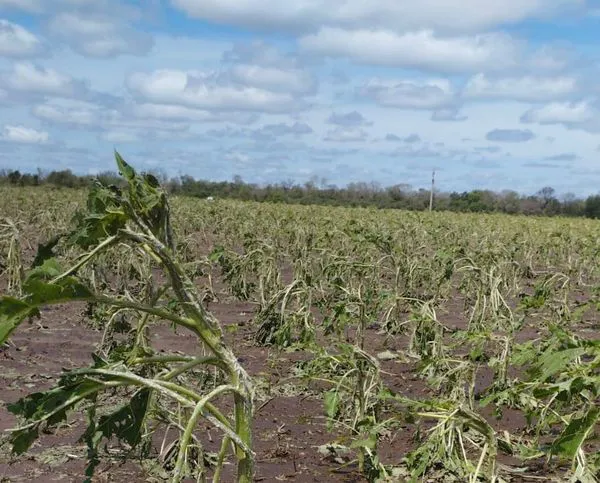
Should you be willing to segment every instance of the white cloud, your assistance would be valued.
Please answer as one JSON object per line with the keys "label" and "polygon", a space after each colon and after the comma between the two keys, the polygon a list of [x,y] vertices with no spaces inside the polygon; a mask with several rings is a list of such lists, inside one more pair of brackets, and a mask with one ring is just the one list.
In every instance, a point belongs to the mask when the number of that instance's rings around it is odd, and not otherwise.
{"label": "white cloud", "polygon": [[465,121],[469,118],[465,115],[460,113],[459,109],[454,107],[449,108],[445,108],[437,109],[432,113],[431,120],[437,122],[441,122],[445,121],[450,122],[460,122]]}
{"label": "white cloud", "polygon": [[28,62],[20,62],[14,64],[12,72],[4,72],[0,77],[0,81],[5,87],[18,92],[50,95],[71,97],[79,94],[83,94],[86,90],[85,82],[76,80],[69,76],[62,74],[51,68],[47,68]]}
{"label": "white cloud", "polygon": [[256,120],[256,115],[245,112],[244,113],[214,112],[207,110],[189,108],[181,105],[146,103],[142,103],[133,105],[131,111],[134,116],[139,118],[194,122],[206,123],[227,121],[239,124],[248,124]]}
{"label": "white cloud", "polygon": [[415,81],[416,80],[403,80],[397,81],[378,79],[371,79],[357,90],[360,96],[372,99],[382,106],[387,107],[411,109],[438,109],[446,107],[451,107],[456,101],[454,89],[450,82],[444,79]]}
{"label": "white cloud", "polygon": [[135,110],[125,105],[122,111],[101,106],[93,103],[73,100],[55,99],[49,102],[35,106],[32,110],[32,115],[45,122],[68,125],[72,128],[86,129],[92,131],[102,130],[115,132],[120,129],[136,132],[143,134],[149,131],[156,132],[166,132],[172,134],[186,132],[189,128],[189,123],[181,121],[171,120],[164,118],[153,118],[146,116],[135,116]]}
{"label": "white cloud", "polygon": [[33,33],[21,26],[4,19],[0,19],[0,56],[20,58],[31,57],[41,54],[44,49],[42,42]]}
{"label": "white cloud", "polygon": [[509,129],[495,129],[486,133],[486,140],[493,142],[508,142],[521,143],[530,141],[535,138],[535,134],[531,130]]}
{"label": "white cloud", "polygon": [[20,125],[5,125],[0,139],[4,141],[26,144],[40,144],[48,142],[49,138],[48,132],[40,131]]}
{"label": "white cloud", "polygon": [[288,92],[301,95],[314,93],[316,87],[316,83],[314,79],[310,74],[299,69],[288,69],[276,67],[244,64],[240,64],[233,67],[231,71],[233,78],[237,81],[245,85],[266,89],[277,92]]}
{"label": "white cloud", "polygon": [[0,8],[21,10],[32,13],[39,13],[43,11],[42,3],[41,0],[0,0]]}
{"label": "white cloud", "polygon": [[532,76],[514,77],[490,78],[483,74],[477,74],[470,79],[466,85],[462,94],[465,98],[478,99],[513,100],[527,102],[540,102],[570,97],[576,93],[579,87],[576,79],[570,76],[550,77],[536,77]]}
{"label": "white cloud", "polygon": [[544,45],[532,53],[527,65],[536,71],[554,72],[564,70],[570,66],[577,55],[575,50],[572,46]]}
{"label": "white cloud", "polygon": [[342,113],[334,112],[328,117],[327,122],[330,124],[335,124],[341,126],[352,127],[365,126],[369,126],[373,124],[373,122],[367,120],[362,114],[355,110],[346,113]]}
{"label": "white cloud", "polygon": [[470,72],[484,70],[504,70],[515,67],[519,49],[516,42],[507,35],[498,33],[482,34],[471,36],[449,37],[440,37],[431,30],[423,30],[405,33],[400,35],[390,31],[360,29],[356,30],[346,30],[338,28],[323,28],[319,32],[300,39],[300,46],[309,52],[328,56],[337,56],[346,57],[364,63],[389,66],[408,67],[439,72]]}
{"label": "white cloud", "polygon": [[171,4],[196,18],[206,19],[222,23],[276,29],[308,30],[324,25],[337,26],[362,26],[367,25],[372,28],[410,29],[420,27],[448,30],[483,30],[500,25],[518,22],[527,19],[555,14],[564,8],[585,6],[585,0],[504,0],[500,2],[491,2],[483,0],[421,0],[417,7],[412,0],[372,0],[368,2],[361,0],[299,0],[292,2],[284,2],[277,0],[171,0]]}
{"label": "white cloud", "polygon": [[76,51],[87,56],[105,58],[123,54],[144,55],[148,53],[154,44],[151,35],[134,30],[132,26],[120,20],[120,16],[105,14],[69,12],[62,12],[53,17],[48,24],[48,30],[53,36],[66,42]]}
{"label": "white cloud", "polygon": [[583,101],[581,102],[555,102],[539,107],[532,108],[524,113],[521,118],[521,122],[528,123],[535,123],[545,125],[557,124],[576,125],[582,125],[591,121],[598,116],[599,112],[588,102]]}
{"label": "white cloud", "polygon": [[369,137],[366,131],[362,129],[350,127],[343,127],[341,126],[334,129],[328,131],[324,139],[325,141],[338,142],[357,142],[364,141]]}
{"label": "white cloud", "polygon": [[174,70],[158,70],[151,73],[139,72],[131,75],[127,81],[127,85],[133,94],[148,101],[156,103],[173,104],[202,109],[278,112],[287,112],[301,107],[301,102],[290,94],[270,91],[256,87],[237,85],[224,83],[222,78],[212,73],[189,72]]}
{"label": "white cloud", "polygon": [[47,103],[34,106],[31,113],[37,118],[41,120],[56,123],[68,124],[77,127],[93,127],[99,125],[103,115],[102,108],[93,104],[83,103],[78,103],[77,105],[63,106],[52,103]]}
{"label": "white cloud", "polygon": [[108,142],[117,143],[130,143],[135,142],[140,140],[140,137],[134,133],[120,130],[118,131],[114,131],[110,130],[101,134],[101,139]]}

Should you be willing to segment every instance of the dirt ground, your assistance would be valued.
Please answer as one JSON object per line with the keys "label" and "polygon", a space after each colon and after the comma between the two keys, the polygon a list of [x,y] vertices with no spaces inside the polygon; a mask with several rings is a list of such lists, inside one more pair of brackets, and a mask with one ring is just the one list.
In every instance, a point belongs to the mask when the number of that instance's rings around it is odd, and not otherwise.
{"label": "dirt ground", "polygon": [[[281,395],[258,401],[253,431],[257,456],[256,481],[272,482],[283,481],[310,482],[356,482],[365,481],[352,466],[340,469],[339,464],[319,454],[318,447],[334,440],[335,435],[326,430],[322,401],[303,395]],[[62,370],[88,365],[92,353],[102,334],[87,327],[82,321],[82,308],[72,305],[46,308],[40,321],[24,325],[15,333],[9,346],[0,350],[0,432],[15,426],[16,420],[4,407],[4,403],[10,403],[30,393],[50,387]],[[61,428],[56,434],[46,435],[36,442],[28,454],[16,459],[9,456],[6,447],[0,455],[0,482],[17,482],[84,481],[85,445],[77,441],[83,430],[82,422],[73,417],[69,427]],[[211,310],[224,324],[239,326],[231,340],[240,359],[252,376],[263,379],[267,373],[274,386],[279,378],[287,376],[289,366],[304,355],[300,353],[269,353],[270,349],[252,344],[251,306],[237,303],[211,304]],[[424,397],[428,391],[410,364],[392,360],[381,362],[386,381],[391,389],[409,397]],[[156,481],[136,462],[128,461],[124,463],[116,460],[102,463],[94,481],[131,482]],[[383,460],[397,463],[412,447],[413,428],[407,426],[382,444],[380,451]],[[154,346],[159,349],[195,353],[195,339],[182,332],[176,334],[168,328],[162,327],[155,334]],[[404,340],[386,341],[373,326],[369,331],[367,344],[372,353],[403,348]],[[507,411],[502,419],[502,429],[520,431],[526,422],[519,413]],[[233,479],[233,468],[228,467],[225,476]],[[482,386],[490,382],[482,379]]]}
{"label": "dirt ground", "polygon": [[[272,395],[257,401],[253,432],[257,462],[256,481],[271,482],[285,481],[306,482],[358,482],[367,481],[350,465],[340,468],[341,464],[322,455],[317,448],[335,440],[336,434],[327,431],[322,400],[304,394],[290,395],[282,391],[281,395]],[[90,365],[90,355],[100,340],[102,332],[90,328],[84,323],[83,307],[76,305],[46,307],[41,319],[21,326],[13,336],[9,345],[0,349],[0,433],[15,426],[17,420],[6,410],[5,405],[33,392],[52,387],[62,370]],[[86,445],[78,440],[84,429],[81,417],[73,414],[67,425],[54,434],[43,435],[25,456],[15,458],[10,455],[8,447],[0,448],[0,482],[83,482],[86,462]],[[290,365],[307,355],[299,352],[278,352],[273,349],[258,347],[253,343],[252,306],[223,297],[220,303],[211,303],[209,309],[224,325],[238,328],[227,332],[230,343],[251,375],[262,381],[269,380],[273,386],[289,375]],[[423,381],[416,375],[415,366],[399,359],[382,361],[381,366],[386,384],[394,391],[410,398],[427,397],[428,390]],[[136,461],[119,461],[116,457],[102,462],[93,481],[102,482],[136,482],[161,481]],[[384,441],[379,449],[383,461],[397,464],[413,447],[414,426],[407,425]],[[175,333],[165,325],[154,332],[153,346],[158,350],[179,351],[192,354],[196,352],[196,340],[184,332]],[[398,351],[406,347],[407,337],[387,340],[374,325],[368,329],[366,346],[371,354],[387,351]],[[445,311],[438,314],[441,322],[448,328],[464,326],[461,299],[448,300]],[[519,434],[527,423],[521,413],[507,410],[503,416],[500,429]],[[544,478],[544,467],[532,465],[527,475],[541,481],[552,481]],[[478,385],[485,387],[491,383],[491,372],[482,371]],[[234,466],[229,464],[225,469],[223,482],[234,481]],[[539,335],[534,327],[528,327],[521,338],[534,338]],[[492,425],[499,426],[489,410],[483,413]],[[500,458],[501,462],[512,464],[516,462]],[[512,481],[533,481],[516,477]]]}

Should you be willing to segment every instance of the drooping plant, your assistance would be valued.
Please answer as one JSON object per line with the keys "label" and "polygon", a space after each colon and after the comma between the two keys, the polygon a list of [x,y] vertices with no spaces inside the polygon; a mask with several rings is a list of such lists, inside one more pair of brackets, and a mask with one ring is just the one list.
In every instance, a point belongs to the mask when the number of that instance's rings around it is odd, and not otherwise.
{"label": "drooping plant", "polygon": [[[222,432],[221,446],[214,459],[213,481],[219,481],[227,453],[231,449],[237,461],[237,481],[247,483],[253,480],[254,458],[252,447],[253,387],[251,379],[225,342],[219,321],[203,307],[199,293],[186,273],[175,249],[168,199],[154,176],[138,174],[115,152],[117,166],[128,184],[123,189],[96,182],[89,194],[86,211],[78,216],[76,229],[66,237],[67,242],[84,250],[76,262],[67,268],[48,253],[38,257],[22,283],[22,297],[4,296],[0,298],[0,343],[5,341],[23,321],[40,315],[45,305],[81,301],[108,307],[112,313],[127,313],[137,335],[119,351],[109,351],[103,356],[95,352],[92,366],[65,372],[54,389],[32,394],[10,405],[9,410],[24,419],[22,424],[9,433],[14,454],[25,453],[42,431],[51,430],[67,418],[68,413],[78,409],[87,414],[87,428],[82,438],[88,445],[88,463],[86,474],[90,479],[99,462],[101,441],[116,438],[127,444],[131,450],[147,451],[148,436],[162,428],[175,428],[179,434],[170,446],[172,458],[169,467],[173,483],[189,475],[202,482],[207,478],[206,455],[202,439],[197,430],[202,418]],[[152,268],[161,269],[165,276],[143,286],[147,289],[120,294],[106,293],[91,284],[82,269],[112,248],[119,246],[126,247],[139,255]],[[198,353],[194,355],[166,354],[153,350],[149,337],[143,336],[162,321],[191,332],[198,340]],[[196,383],[198,373],[217,370],[220,376],[212,387]],[[113,411],[106,399],[116,394],[121,397],[122,405]],[[225,397],[232,397],[232,414],[227,414]]]}

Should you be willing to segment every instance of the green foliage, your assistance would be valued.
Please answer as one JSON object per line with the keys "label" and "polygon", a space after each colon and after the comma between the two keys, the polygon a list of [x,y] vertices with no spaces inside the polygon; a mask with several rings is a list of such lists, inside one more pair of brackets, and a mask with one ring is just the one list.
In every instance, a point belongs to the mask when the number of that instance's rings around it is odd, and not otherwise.
{"label": "green foliage", "polygon": [[[594,482],[600,467],[597,442],[600,352],[597,339],[599,226],[595,221],[510,217],[480,213],[501,210],[552,215],[558,208],[553,189],[544,189],[531,198],[480,192],[454,196],[452,209],[481,212],[476,215],[273,205],[173,198],[171,206],[154,176],[138,174],[117,155],[122,181],[92,185],[86,205],[76,192],[36,190],[36,205],[53,207],[42,212],[32,207],[31,191],[10,189],[22,198],[4,197],[5,212],[19,222],[7,225],[0,261],[4,268],[10,239],[21,250],[20,227],[35,224],[45,240],[65,231],[66,235],[41,245],[34,265],[13,277],[18,291],[0,299],[0,337],[4,341],[22,321],[44,312],[44,305],[72,300],[85,301],[93,327],[103,333],[94,365],[65,375],[56,390],[76,392],[75,383],[98,382],[103,385],[69,407],[57,407],[69,394],[48,392],[23,403],[22,424],[12,435],[15,452],[25,451],[34,439],[61,422],[70,411],[87,411],[88,477],[103,457],[103,443],[121,438],[125,457],[147,457],[149,441],[162,424],[178,429],[161,454],[162,471],[176,480],[219,475],[231,454],[246,482],[253,462],[251,445],[252,383],[222,340],[221,326],[202,305],[237,300],[247,318],[224,328],[229,335],[243,333],[244,339],[262,345],[275,360],[295,351],[301,360],[292,374],[276,373],[286,388],[266,384],[273,394],[281,394],[294,380],[306,383],[292,391],[321,399],[327,429],[336,435],[329,452],[339,451],[335,462],[356,467],[368,481],[508,481],[516,474],[538,470],[537,477]],[[389,192],[358,185],[330,196],[347,196],[343,203],[412,207],[423,193],[405,194],[401,188]],[[163,322],[198,337],[199,354],[159,353],[153,348],[153,327]],[[330,202],[314,185],[296,190],[292,185],[285,191],[272,190],[264,199]],[[407,455],[378,453],[402,431],[412,433],[415,447]],[[216,427],[224,437],[219,454],[204,452],[204,424]],[[237,180],[231,188],[226,182],[218,188],[229,196],[254,197],[252,189]],[[188,179],[175,189],[188,194],[211,188]],[[506,426],[502,416],[524,417],[523,430]],[[84,206],[74,230],[67,229],[75,206]],[[179,228],[177,244],[169,230],[171,215]],[[511,455],[506,465],[496,461],[499,454]],[[439,208],[451,202],[440,197]]]}
{"label": "green foliage", "polygon": [[[198,450],[201,444],[194,434],[201,417],[223,432],[223,453],[217,466],[216,482],[230,442],[238,462],[238,482],[249,483],[253,477],[251,422],[253,411],[253,392],[251,380],[230,349],[224,342],[220,325],[202,305],[200,296],[177,257],[170,219],[170,209],[166,195],[153,175],[139,175],[115,152],[116,163],[126,182],[125,188],[96,183],[89,193],[86,212],[77,214],[75,228],[63,238],[68,247],[84,251],[65,269],[53,253],[62,234],[40,245],[33,265],[22,282],[21,298],[0,296],[0,342],[4,342],[26,318],[38,315],[46,305],[84,301],[91,307],[108,309],[111,317],[104,321],[105,339],[120,325],[130,325],[129,337],[120,343],[104,345],[105,357],[94,355],[94,366],[64,373],[56,388],[30,395],[10,405],[9,410],[23,419],[23,424],[12,431],[10,440],[15,454],[24,453],[40,435],[40,429],[50,431],[66,419],[69,411],[79,409],[87,401],[88,427],[83,437],[88,446],[88,463],[86,474],[90,482],[99,461],[100,441],[117,438],[135,449],[161,425],[178,427],[181,431],[177,441],[177,462],[170,468],[173,482],[178,482],[191,471],[204,475],[203,465],[188,469],[188,453]],[[203,356],[163,355],[152,349],[149,333],[153,323],[163,320],[191,331],[198,338]],[[121,252],[137,254],[123,262],[107,265],[121,269],[118,296],[111,292],[109,277],[98,277],[96,263],[118,244]],[[205,387],[198,378],[189,377],[194,371],[207,365],[219,371],[222,384],[215,388]],[[233,396],[234,413],[228,418],[211,401],[226,394]],[[127,401],[115,410],[105,411],[110,405],[109,394],[116,394]],[[159,281],[152,271],[159,266],[166,276]]]}

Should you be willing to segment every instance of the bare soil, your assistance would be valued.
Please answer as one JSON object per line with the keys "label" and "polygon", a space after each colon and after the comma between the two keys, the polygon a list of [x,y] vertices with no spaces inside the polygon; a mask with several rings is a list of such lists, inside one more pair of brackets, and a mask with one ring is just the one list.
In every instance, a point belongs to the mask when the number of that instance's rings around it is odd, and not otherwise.
{"label": "bare soil", "polygon": [[[307,482],[365,482],[352,464],[341,469],[339,463],[326,458],[318,451],[318,447],[335,440],[336,434],[327,431],[322,400],[302,394],[282,394],[257,401],[253,432],[257,461],[256,481],[273,482],[284,481]],[[8,346],[0,349],[0,431],[14,427],[17,421],[6,409],[5,405],[33,392],[50,388],[63,370],[88,365],[102,332],[90,328],[85,324],[82,307],[77,305],[47,307],[41,319],[18,329]],[[0,449],[0,482],[19,482],[84,481],[85,444],[77,440],[85,430],[81,419],[75,414],[68,425],[53,434],[44,435],[24,457],[11,457],[7,447]],[[210,303],[210,309],[225,326],[236,326],[237,330],[227,331],[230,342],[250,374],[261,380],[269,380],[273,385],[289,375],[290,365],[308,355],[300,352],[277,352],[272,349],[257,346],[253,343],[252,306],[224,299],[220,303]],[[417,376],[414,365],[400,359],[381,361],[386,382],[391,389],[408,397],[417,398],[427,397],[429,390],[422,379]],[[161,481],[136,461],[121,461],[116,457],[103,461],[94,480],[98,482],[133,482]],[[404,455],[414,448],[413,437],[414,427],[409,424],[383,442],[379,452],[384,462],[399,463]],[[154,333],[154,348],[193,354],[196,350],[196,339],[183,332],[175,333],[168,327],[162,327]],[[401,350],[407,346],[406,336],[388,340],[374,326],[367,331],[367,347],[370,353]],[[503,430],[517,434],[522,431],[526,423],[521,414],[515,411],[506,411],[500,424],[489,412],[483,412],[490,422]],[[447,327],[464,327],[460,300],[449,300],[447,313],[438,314]],[[225,471],[225,481],[234,481],[234,467],[230,464]],[[481,387],[491,384],[491,373],[482,372]],[[534,328],[528,328],[523,338],[533,338],[539,335]],[[544,474],[541,466],[537,478]],[[507,458],[506,463],[515,464]]]}

